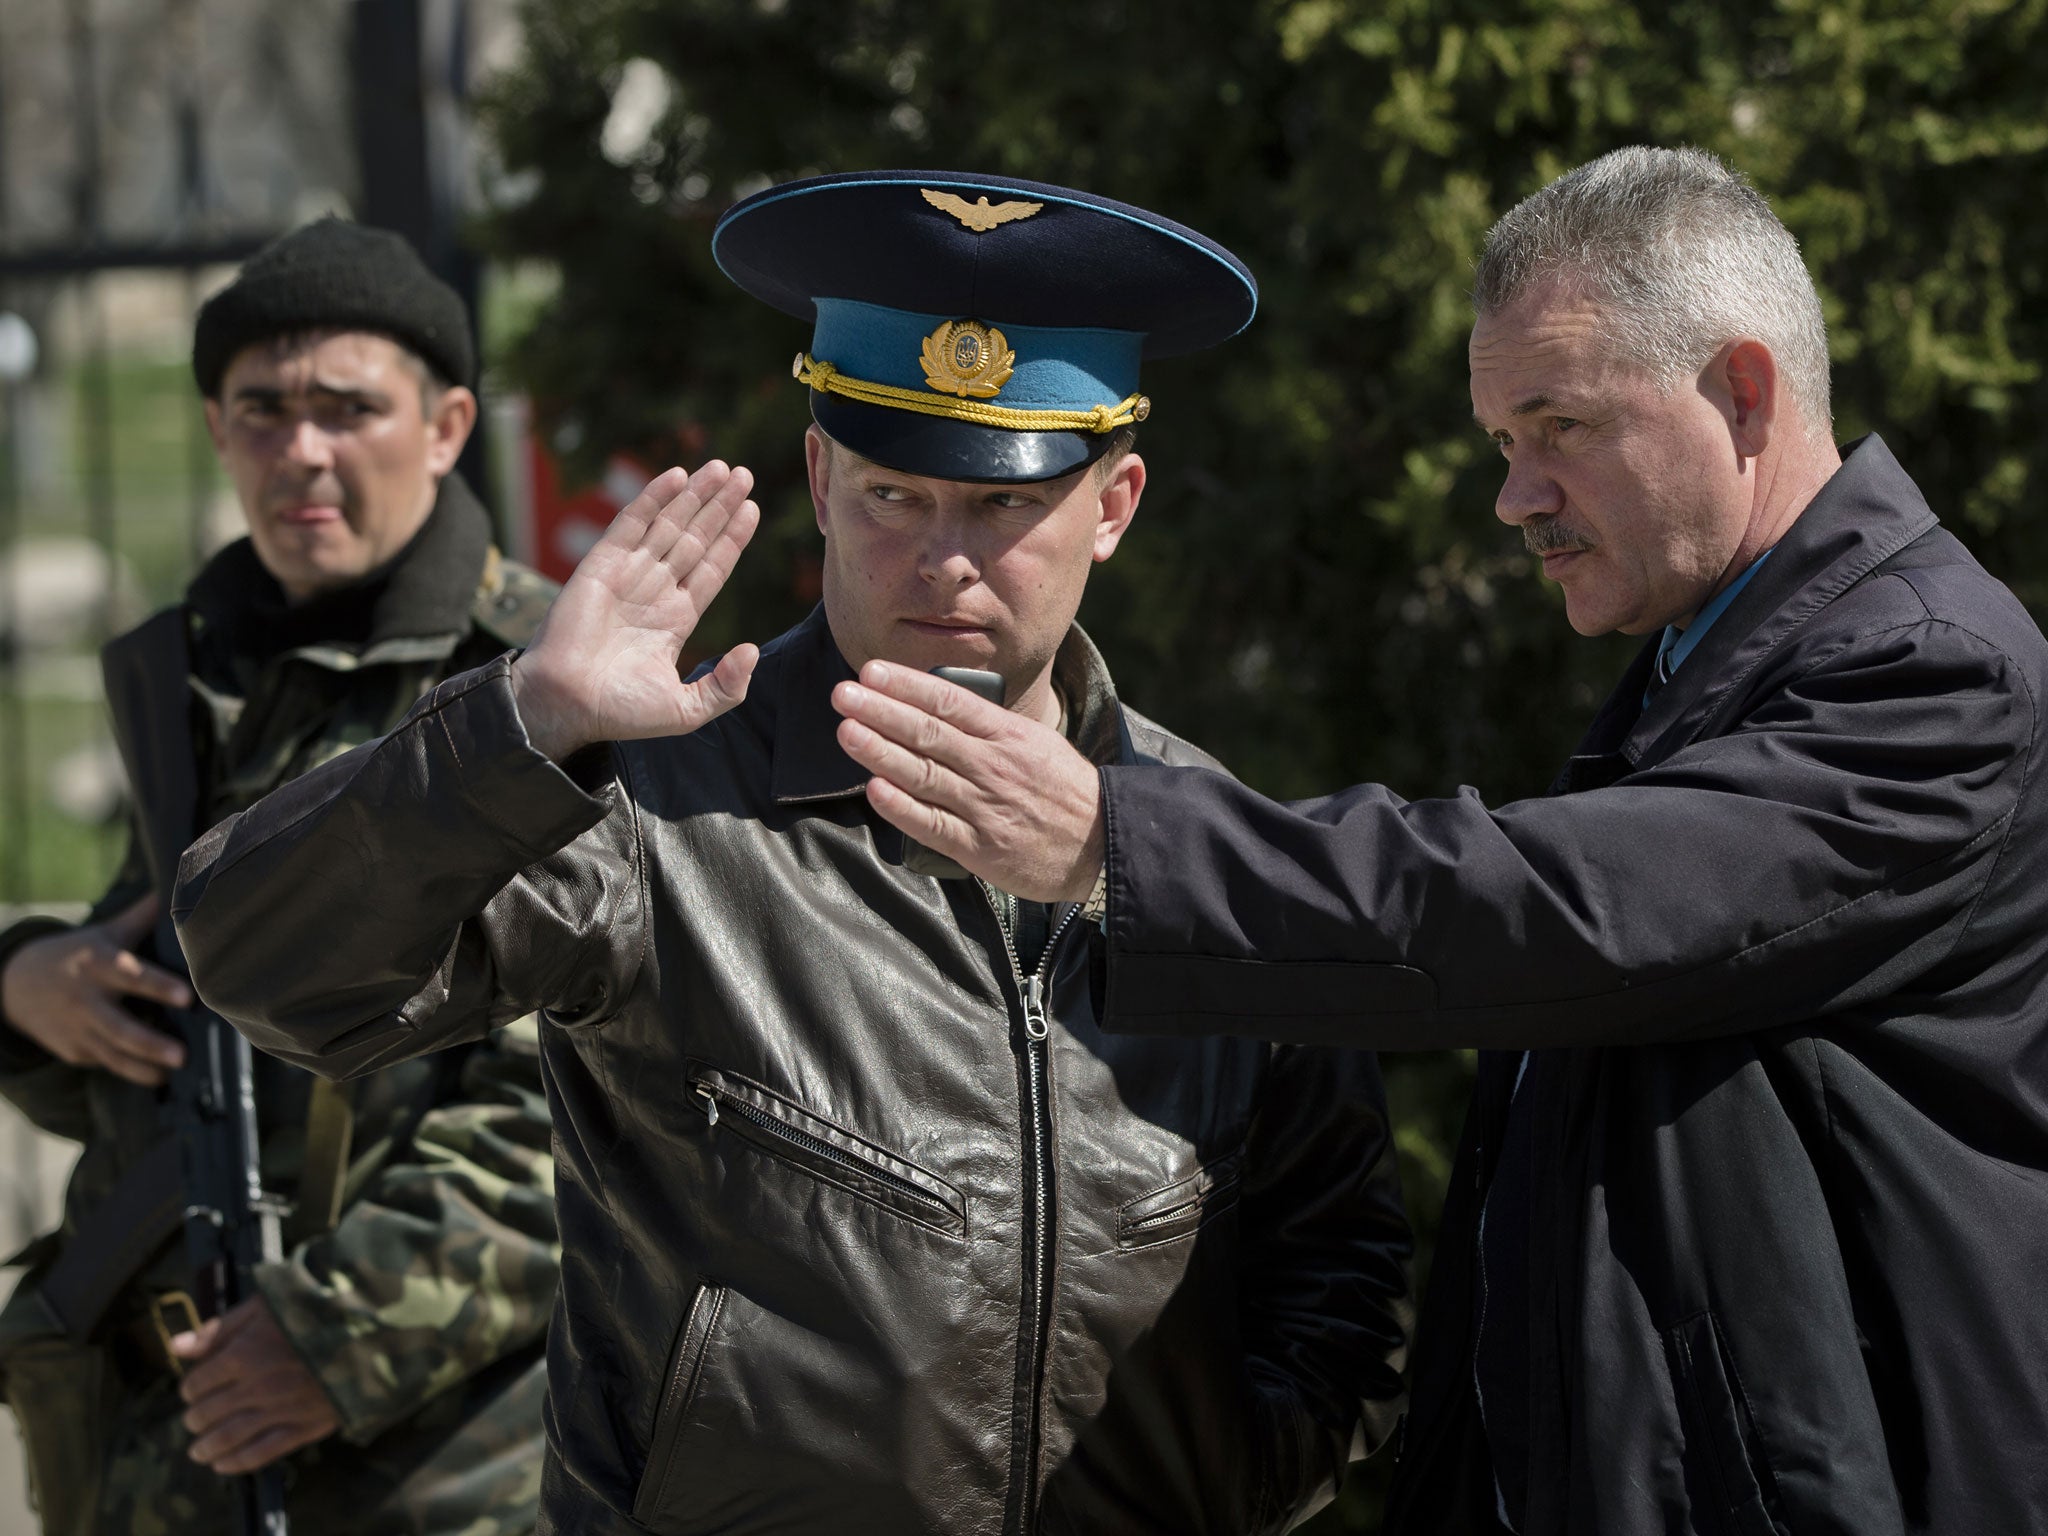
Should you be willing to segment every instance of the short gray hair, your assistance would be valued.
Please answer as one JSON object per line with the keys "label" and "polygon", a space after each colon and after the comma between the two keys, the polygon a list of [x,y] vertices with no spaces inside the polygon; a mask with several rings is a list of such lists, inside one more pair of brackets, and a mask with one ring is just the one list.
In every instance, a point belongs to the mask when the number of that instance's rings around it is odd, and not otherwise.
{"label": "short gray hair", "polygon": [[1828,349],[1821,305],[1794,238],[1744,176],[1705,150],[1635,146],[1613,151],[1574,170],[1524,200],[1492,226],[1478,264],[1472,301],[1480,317],[1497,314],[1539,284],[1554,279],[1579,284],[1602,309],[1604,330],[1618,350],[1642,364],[1667,392],[1706,365],[1724,344],[1739,337],[1754,337],[1770,348],[1786,392],[1817,439],[1832,433]]}

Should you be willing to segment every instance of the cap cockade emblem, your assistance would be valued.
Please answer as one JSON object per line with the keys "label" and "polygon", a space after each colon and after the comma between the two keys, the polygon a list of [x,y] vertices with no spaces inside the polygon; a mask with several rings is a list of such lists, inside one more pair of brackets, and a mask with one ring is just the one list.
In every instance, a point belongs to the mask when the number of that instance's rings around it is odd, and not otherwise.
{"label": "cap cockade emblem", "polygon": [[1016,200],[1006,201],[992,206],[985,194],[971,204],[956,194],[928,189],[920,189],[924,199],[934,207],[958,219],[965,228],[978,233],[987,232],[1004,223],[1031,217],[1042,210],[1044,203]]}
{"label": "cap cockade emblem", "polygon": [[1008,348],[1002,332],[970,319],[942,323],[922,344],[922,362],[927,384],[934,390],[962,397],[993,398],[1014,373],[1015,352]]}

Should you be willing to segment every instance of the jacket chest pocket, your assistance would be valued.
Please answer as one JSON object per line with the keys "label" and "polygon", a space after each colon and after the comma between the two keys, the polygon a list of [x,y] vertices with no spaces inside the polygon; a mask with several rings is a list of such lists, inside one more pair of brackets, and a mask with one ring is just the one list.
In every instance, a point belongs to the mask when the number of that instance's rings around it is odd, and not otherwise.
{"label": "jacket chest pocket", "polygon": [[652,1524],[667,1506],[667,1490],[678,1461],[679,1443],[702,1377],[705,1356],[728,1295],[724,1286],[706,1284],[699,1287],[686,1314],[673,1349],[650,1440],[648,1458],[635,1495],[632,1518],[641,1524]]}
{"label": "jacket chest pocket", "polygon": [[1125,1204],[1119,1209],[1116,1240],[1119,1248],[1134,1249],[1169,1242],[1191,1233],[1237,1204],[1243,1158],[1242,1149],[1203,1166],[1194,1174]]}
{"label": "jacket chest pocket", "polygon": [[704,1113],[712,1133],[737,1135],[765,1155],[904,1218],[950,1237],[966,1236],[965,1198],[959,1191],[930,1172],[888,1152],[739,1075],[691,1061],[685,1067],[690,1098]]}

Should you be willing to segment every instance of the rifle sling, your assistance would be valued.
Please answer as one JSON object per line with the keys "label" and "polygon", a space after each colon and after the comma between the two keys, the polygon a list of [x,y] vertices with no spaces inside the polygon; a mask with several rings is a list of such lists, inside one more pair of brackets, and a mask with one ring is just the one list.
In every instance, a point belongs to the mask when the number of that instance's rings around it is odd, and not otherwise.
{"label": "rifle sling", "polygon": [[338,1221],[352,1150],[354,1119],[350,1086],[324,1078],[315,1078],[307,1111],[303,1157],[293,1212],[284,1233],[287,1248],[333,1230]]}
{"label": "rifle sling", "polygon": [[181,1158],[174,1138],[166,1136],[151,1146],[118,1180],[110,1194],[79,1222],[60,1255],[43,1274],[38,1289],[51,1314],[73,1339],[82,1341],[93,1333],[111,1301],[180,1228],[185,1204]]}

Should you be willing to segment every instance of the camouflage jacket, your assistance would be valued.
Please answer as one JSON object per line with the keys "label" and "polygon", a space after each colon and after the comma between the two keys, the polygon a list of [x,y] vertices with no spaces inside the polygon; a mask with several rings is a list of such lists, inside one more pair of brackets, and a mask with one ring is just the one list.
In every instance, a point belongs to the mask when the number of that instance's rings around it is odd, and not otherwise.
{"label": "camouflage jacket", "polygon": [[[445,1063],[411,1063],[365,1079],[350,1091],[353,1132],[338,1221],[288,1221],[285,1259],[259,1272],[260,1289],[299,1353],[316,1371],[343,1421],[340,1436],[294,1457],[293,1529],[311,1531],[338,1517],[352,1530],[377,1509],[377,1530],[530,1529],[538,1477],[540,1357],[559,1267],[552,1204],[553,1169],[535,1026],[530,1018]],[[465,487],[451,476],[425,528],[387,574],[366,586],[290,609],[245,540],[220,552],[186,593],[194,741],[209,823],[390,727],[434,684],[529,638],[554,587],[491,548],[488,518]],[[67,1192],[65,1226],[29,1250],[30,1264],[56,1254],[68,1233],[161,1134],[155,1091],[55,1061],[22,1035],[0,1026],[0,1090],[43,1128],[85,1146]],[[187,1463],[167,1380],[107,1416],[134,1443],[113,1447],[123,1497],[160,1506],[140,1523],[105,1510],[106,1528],[207,1529],[210,1477]],[[256,1061],[264,1186],[289,1198],[300,1190],[313,1076],[262,1056]],[[143,1294],[185,1285],[182,1242],[174,1237],[108,1312],[107,1332],[136,1317]],[[137,842],[89,921],[132,905],[150,885]],[[35,1326],[34,1270],[0,1320],[0,1336]],[[33,919],[0,934],[0,966],[15,947],[60,925]]]}

